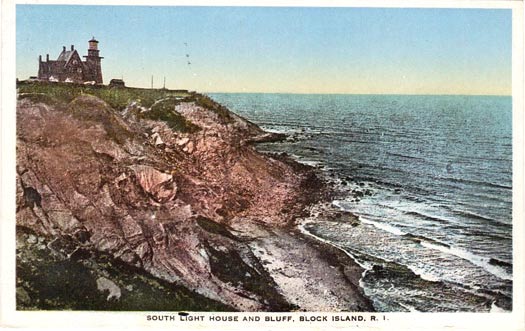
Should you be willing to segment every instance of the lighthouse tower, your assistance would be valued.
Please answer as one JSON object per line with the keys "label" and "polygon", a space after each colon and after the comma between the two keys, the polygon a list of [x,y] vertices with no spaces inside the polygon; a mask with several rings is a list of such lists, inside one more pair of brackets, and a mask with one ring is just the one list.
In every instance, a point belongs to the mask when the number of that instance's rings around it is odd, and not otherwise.
{"label": "lighthouse tower", "polygon": [[85,64],[90,69],[86,71],[86,77],[84,77],[84,81],[94,81],[98,84],[103,84],[102,72],[101,67],[101,59],[104,58],[99,56],[98,41],[93,37],[89,42],[88,55],[83,57],[86,58]]}

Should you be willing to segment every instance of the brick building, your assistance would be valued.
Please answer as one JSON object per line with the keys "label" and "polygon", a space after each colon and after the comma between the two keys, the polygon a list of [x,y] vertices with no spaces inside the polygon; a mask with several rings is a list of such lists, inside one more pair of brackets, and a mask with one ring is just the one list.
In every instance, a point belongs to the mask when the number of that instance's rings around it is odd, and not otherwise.
{"label": "brick building", "polygon": [[39,64],[38,79],[44,81],[67,82],[81,83],[88,82],[93,82],[99,85],[103,83],[101,67],[101,61],[102,57],[99,56],[98,41],[93,37],[89,42],[88,55],[84,57],[85,61],[82,60],[72,44],[69,51],[64,47],[57,60],[49,60],[49,54],[46,55],[46,61],[42,61],[42,56],[39,56]]}

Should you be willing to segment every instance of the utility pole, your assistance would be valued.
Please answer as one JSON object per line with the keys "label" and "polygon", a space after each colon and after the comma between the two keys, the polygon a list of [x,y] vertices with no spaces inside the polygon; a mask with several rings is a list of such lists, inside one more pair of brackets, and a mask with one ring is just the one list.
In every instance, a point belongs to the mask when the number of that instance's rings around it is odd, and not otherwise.
{"label": "utility pole", "polygon": [[153,74],[151,77],[151,89],[153,89]]}
{"label": "utility pole", "polygon": [[164,89],[166,89],[165,85],[166,81],[166,77],[164,76],[163,90]]}

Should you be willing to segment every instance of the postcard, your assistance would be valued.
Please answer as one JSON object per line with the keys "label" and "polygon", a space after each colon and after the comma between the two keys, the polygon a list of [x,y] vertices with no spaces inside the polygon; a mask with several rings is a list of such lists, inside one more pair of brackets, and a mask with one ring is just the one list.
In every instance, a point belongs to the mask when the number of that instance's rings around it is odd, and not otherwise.
{"label": "postcard", "polygon": [[187,3],[181,2],[130,3],[73,1],[54,3],[10,1],[3,6],[2,73],[1,326],[6,327],[168,328],[187,329],[443,329],[524,329],[523,225],[524,215],[523,3],[514,1],[390,2]]}

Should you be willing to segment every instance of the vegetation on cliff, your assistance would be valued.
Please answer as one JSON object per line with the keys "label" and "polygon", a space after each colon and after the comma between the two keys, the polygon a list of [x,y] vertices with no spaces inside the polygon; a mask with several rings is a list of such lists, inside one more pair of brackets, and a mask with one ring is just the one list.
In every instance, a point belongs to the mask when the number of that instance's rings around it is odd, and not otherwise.
{"label": "vegetation on cliff", "polygon": [[[251,143],[271,138],[255,125],[234,114],[204,95],[178,91],[31,82],[19,82],[18,87],[17,127],[17,225],[19,229],[17,259],[17,304],[20,309],[210,310],[273,311],[334,309],[361,310],[369,306],[356,289],[355,282],[336,270],[326,275],[329,264],[312,246],[296,235],[290,235],[286,229],[322,189],[322,185],[309,167],[300,166],[282,157],[273,157],[256,152]],[[270,260],[272,248],[282,251],[280,260]],[[308,270],[302,251],[309,251],[308,261],[318,267]],[[301,267],[292,273],[282,269],[285,263]],[[60,289],[61,284],[67,284],[72,294],[69,298]],[[82,279],[77,288],[72,287],[74,278]],[[310,282],[306,289],[299,285],[306,279]],[[296,291],[306,291],[306,301]]]}
{"label": "vegetation on cliff", "polygon": [[[102,85],[86,85],[66,83],[55,83],[32,81],[22,81],[17,84],[18,94],[26,98],[30,98],[34,101],[49,101],[68,103],[77,97],[86,94],[92,95],[105,101],[108,105],[116,110],[121,111],[133,101],[138,101],[145,107],[150,107],[158,100],[164,99],[168,97],[179,98],[189,100],[194,94],[189,92],[164,89],[153,89],[135,88],[127,87],[123,88],[119,87],[113,88]],[[39,97],[44,98],[40,100]]]}
{"label": "vegetation on cliff", "polygon": [[178,103],[178,100],[171,98],[167,98],[156,102],[152,105],[150,109],[146,111],[138,114],[140,117],[155,120],[163,121],[173,130],[186,133],[192,133],[200,130],[200,128],[175,111],[175,107]]}
{"label": "vegetation on cliff", "polygon": [[[142,305],[119,285],[122,301],[100,304],[104,296],[93,290],[95,276],[85,263],[107,271],[115,269],[98,260],[101,255],[143,271],[155,278],[178,285],[170,290],[188,300],[184,309],[203,309],[286,310],[290,307],[248,247],[227,230],[225,224],[243,213],[279,220],[290,217],[280,213],[284,202],[271,205],[261,188],[269,189],[282,180],[267,172],[274,168],[267,159],[248,146],[243,146],[242,140],[262,132],[252,124],[232,114],[206,97],[198,94],[173,91],[21,82],[18,86],[19,104],[17,110],[18,140],[17,168],[18,204],[17,223],[20,228],[32,230],[47,242],[64,243],[74,251],[90,252],[86,258],[70,261],[71,251],[59,259],[51,259],[54,255],[46,249],[36,252],[39,258],[19,260],[19,277],[23,278],[19,292],[38,298],[46,294],[55,295],[55,299],[21,302],[21,307],[88,309],[151,309],[146,299]],[[57,291],[46,292],[43,288],[55,288],[45,281],[60,283],[68,277],[74,278],[81,270],[90,271],[83,285],[73,292],[94,302],[88,306],[73,299],[67,300]],[[120,269],[111,282],[126,284],[130,270]],[[28,272],[27,267],[33,263],[46,270],[36,274]],[[288,199],[292,192],[289,188],[275,195]],[[211,299],[200,306],[194,303],[203,295]],[[298,180],[284,165],[278,165],[284,173],[289,172],[291,180]],[[54,267],[72,269],[60,274],[53,273]],[[184,308],[174,302],[165,309]],[[23,288],[31,281],[36,284]]]}

